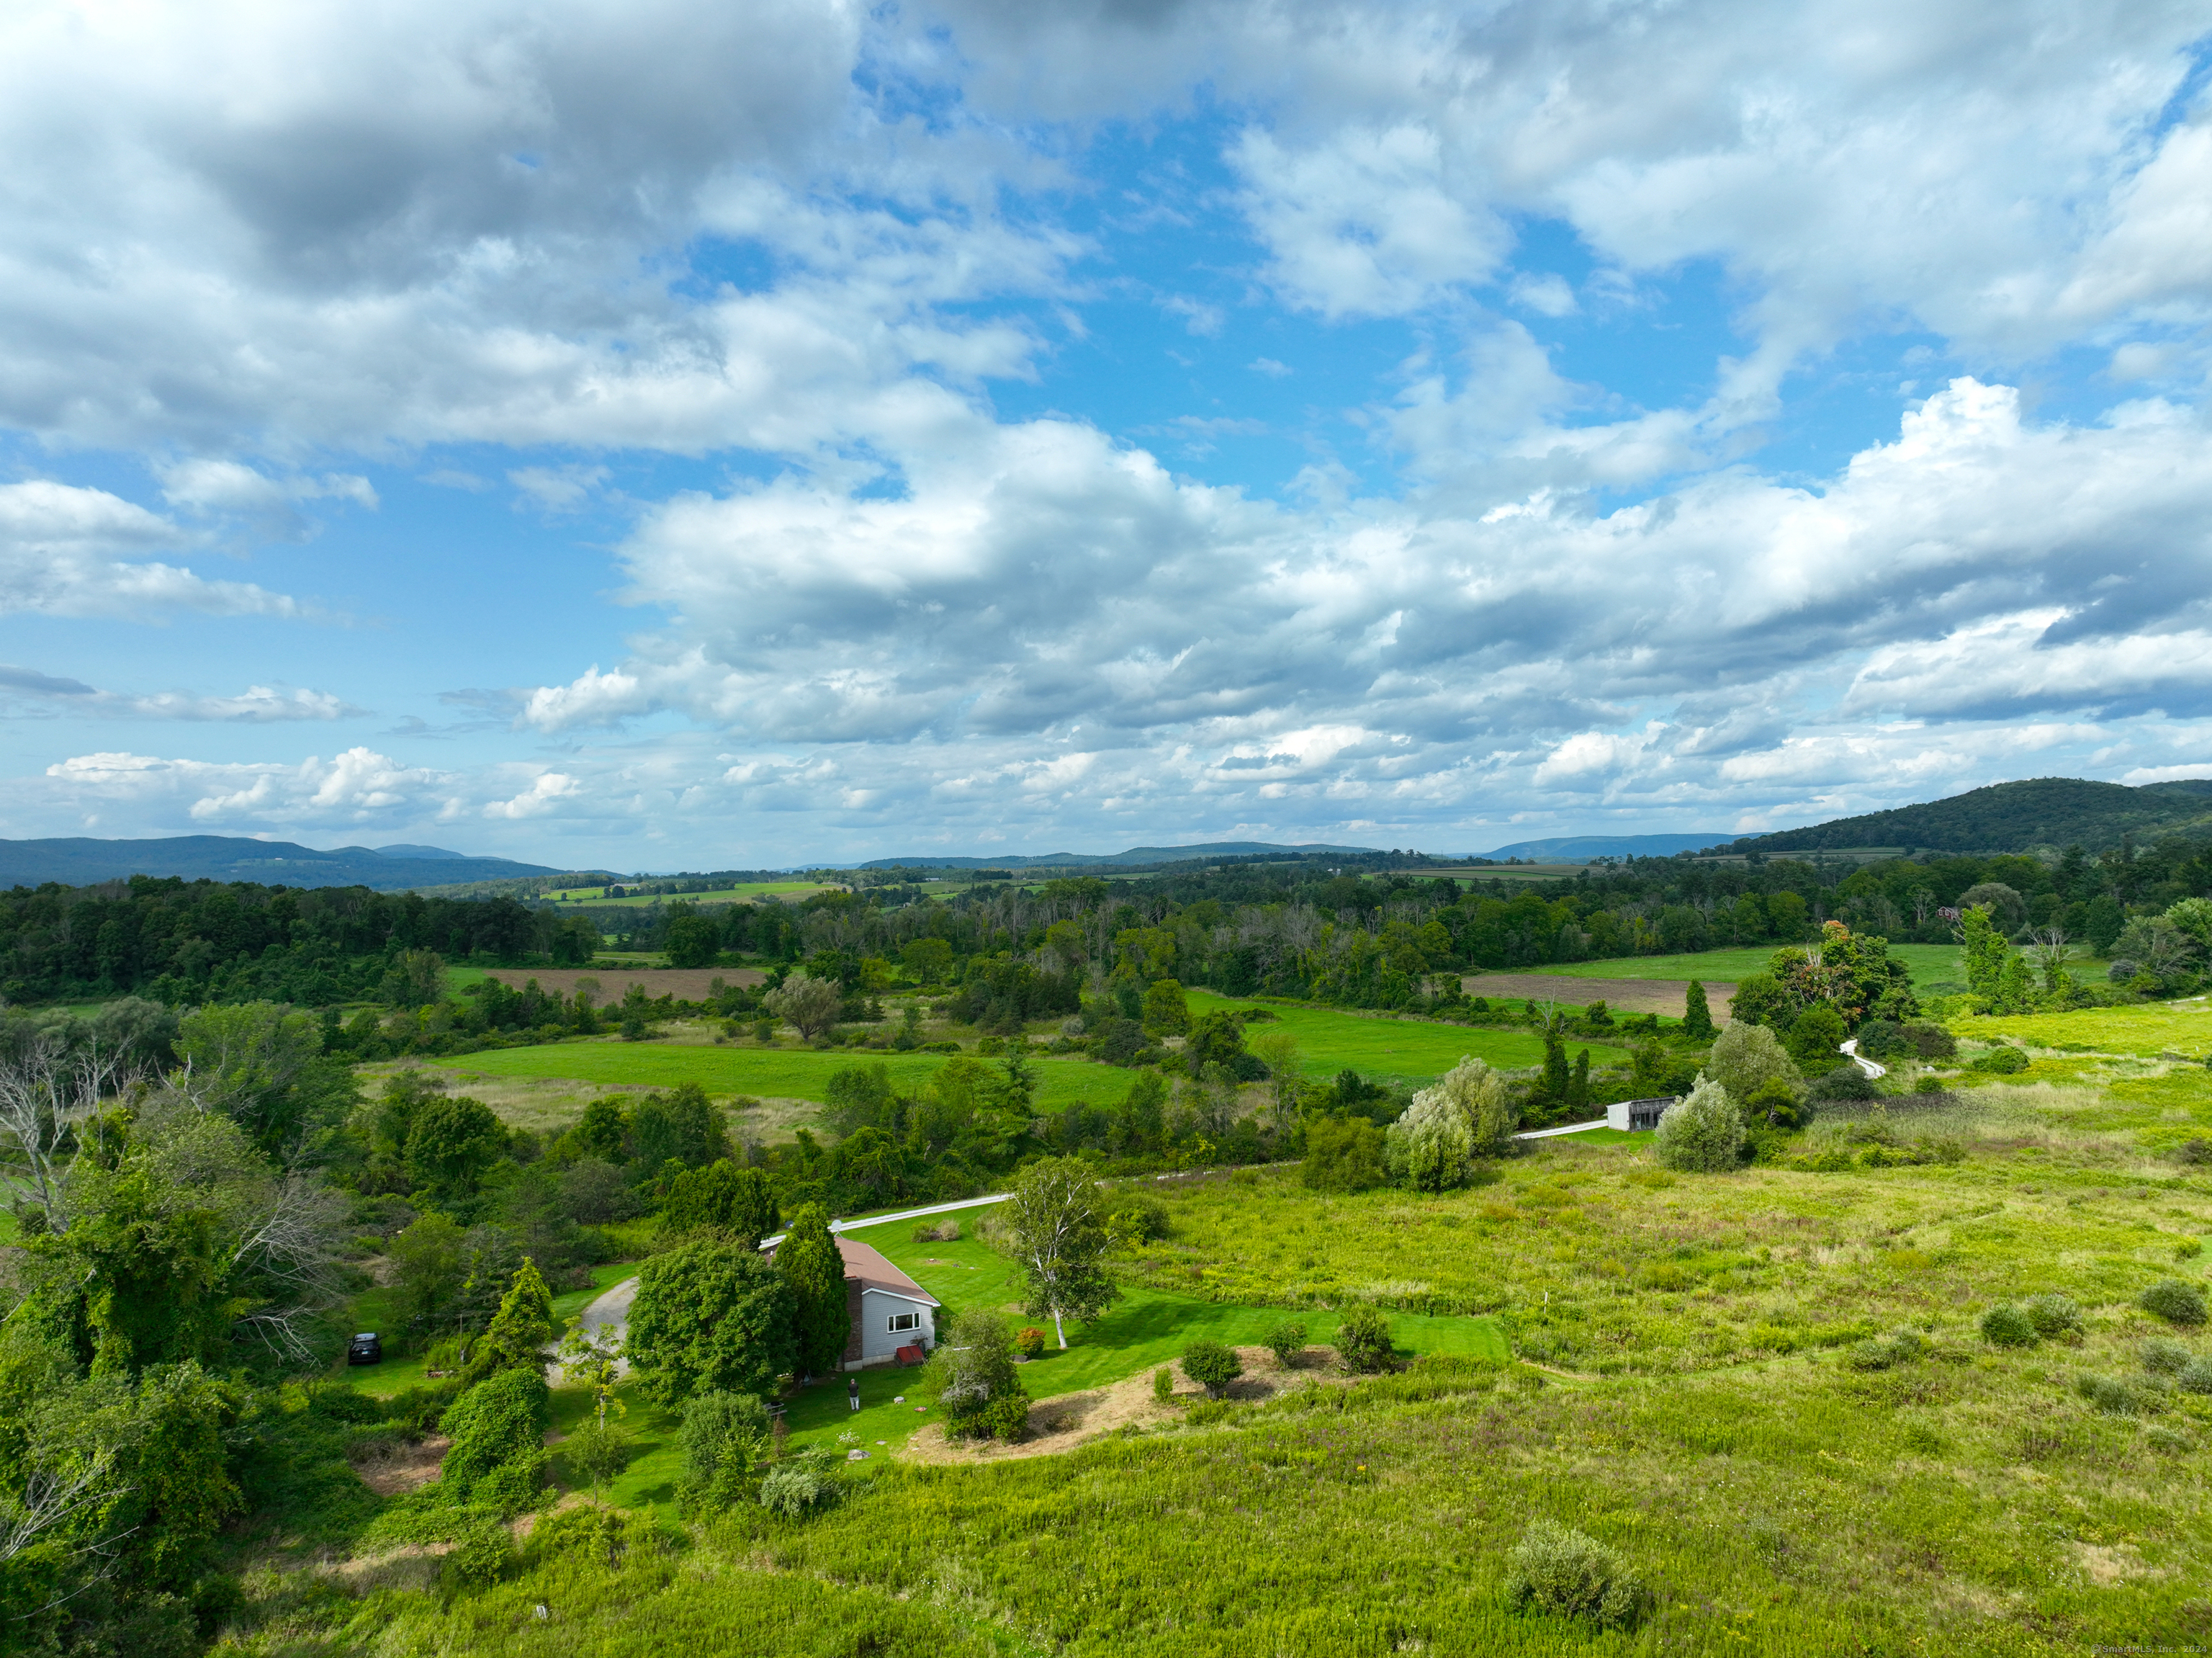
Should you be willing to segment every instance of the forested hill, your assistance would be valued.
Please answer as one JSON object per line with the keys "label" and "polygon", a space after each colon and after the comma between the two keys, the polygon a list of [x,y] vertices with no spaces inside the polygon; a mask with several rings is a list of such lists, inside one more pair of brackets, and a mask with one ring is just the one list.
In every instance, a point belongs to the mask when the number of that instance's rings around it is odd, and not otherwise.
{"label": "forested hill", "polygon": [[2093,853],[2110,850],[2130,834],[2139,839],[2212,826],[2212,779],[2194,779],[2133,787],[2080,779],[2039,778],[1988,786],[1942,800],[1738,840],[1712,851],[1775,854],[1826,849],[1886,848],[1981,853],[2024,852],[2040,846],[2060,850],[2077,845]]}
{"label": "forested hill", "polygon": [[498,858],[472,857],[428,846],[348,847],[325,851],[289,843],[214,835],[131,840],[88,838],[0,840],[0,886],[81,885],[141,875],[313,887],[356,886],[389,891],[557,874],[550,868]]}

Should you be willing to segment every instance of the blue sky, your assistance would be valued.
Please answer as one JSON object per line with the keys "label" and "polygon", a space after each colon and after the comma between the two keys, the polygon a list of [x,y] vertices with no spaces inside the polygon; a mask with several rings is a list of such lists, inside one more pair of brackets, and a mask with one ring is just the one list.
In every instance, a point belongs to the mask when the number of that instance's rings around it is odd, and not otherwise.
{"label": "blue sky", "polygon": [[2211,772],[2205,324],[2212,289],[2212,143],[2203,10],[2182,5],[1074,3],[396,4],[357,15],[240,3],[13,9],[0,31],[0,836],[232,832],[332,844],[420,841],[557,864],[673,869],[1249,838],[1473,850],[1549,834],[1775,827],[2038,774],[2142,781]]}

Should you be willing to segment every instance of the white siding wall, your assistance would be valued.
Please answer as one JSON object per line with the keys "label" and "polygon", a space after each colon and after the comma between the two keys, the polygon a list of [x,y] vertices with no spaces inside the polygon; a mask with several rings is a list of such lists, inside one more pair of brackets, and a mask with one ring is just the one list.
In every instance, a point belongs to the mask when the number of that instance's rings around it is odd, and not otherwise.
{"label": "white siding wall", "polygon": [[[901,1345],[921,1345],[927,1350],[934,1345],[933,1309],[925,1303],[914,1301],[872,1287],[863,1292],[861,1314],[862,1365],[890,1362]],[[917,1329],[893,1333],[887,1326],[893,1314],[918,1314],[921,1321]]]}

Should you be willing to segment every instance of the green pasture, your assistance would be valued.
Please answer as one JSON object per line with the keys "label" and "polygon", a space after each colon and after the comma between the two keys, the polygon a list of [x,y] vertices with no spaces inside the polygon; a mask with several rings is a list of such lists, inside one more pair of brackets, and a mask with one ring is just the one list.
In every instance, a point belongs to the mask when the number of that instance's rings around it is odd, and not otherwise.
{"label": "green pasture", "polygon": [[[1456,1026],[1433,1021],[1368,1016],[1327,1009],[1219,997],[1207,991],[1191,991],[1187,997],[1194,1018],[1221,1009],[1263,1005],[1298,1039],[1301,1068],[1308,1077],[1324,1081],[1348,1067],[1365,1076],[1425,1081],[1449,1070],[1463,1056],[1474,1056],[1504,1069],[1540,1066],[1545,1058],[1541,1039],[1528,1032]],[[1575,1039],[1569,1051],[1589,1046],[1594,1065],[1625,1064],[1628,1057],[1618,1048]],[[1247,1027],[1248,1040],[1271,1026],[1256,1024]]]}
{"label": "green pasture", "polygon": [[[2176,1249],[2212,1225],[2212,1196],[2194,1190],[2144,1202],[2130,1140],[2154,1140],[2166,1106],[2116,1108],[2089,1089],[1984,1089],[1940,1125],[2001,1161],[1819,1173],[1760,1166],[1719,1179],[1670,1175],[1650,1161],[1649,1136],[1625,1146],[1582,1134],[1528,1143],[1476,1189],[1430,1197],[1392,1190],[1324,1197],[1304,1189],[1294,1170],[1244,1171],[1222,1182],[1159,1184],[1171,1229],[1129,1265],[1134,1283],[1237,1303],[1334,1308],[1352,1301],[1510,1315],[1548,1328],[1547,1349],[1571,1368],[1598,1373],[1679,1374],[1842,1344],[1898,1324],[2051,1288],[2093,1306],[2124,1306],[2142,1286],[2172,1269]],[[2070,1174],[2015,1187],[1996,1146],[2081,1147]],[[1808,1149],[1839,1142],[1844,1124],[1816,1125]],[[1899,1115],[1903,1135],[1932,1131]]]}
{"label": "green pasture", "polygon": [[[1674,954],[1642,956],[1500,970],[1572,978],[1683,981],[1732,984],[1765,970],[1778,945],[1765,944]],[[1888,947],[1891,956],[1907,963],[1915,987],[1959,981],[1963,978],[1956,945],[1892,944]]]}
{"label": "green pasture", "polygon": [[1984,1041],[2003,1038],[2045,1048],[2151,1058],[2171,1054],[2199,1061],[2212,1054],[2212,998],[2199,997],[2183,1001],[2011,1016],[1963,1018],[1951,1021],[1951,1028],[1960,1037]]}
{"label": "green pasture", "polygon": [[[848,1050],[818,1051],[810,1049],[623,1041],[611,1039],[501,1050],[440,1060],[441,1068],[496,1076],[569,1079],[595,1085],[666,1088],[692,1082],[717,1098],[735,1095],[826,1101],[828,1078],[839,1070],[860,1064],[885,1064],[896,1088],[918,1092],[951,1056]],[[1081,1100],[1095,1103],[1118,1101],[1128,1091],[1132,1073],[1081,1058],[1039,1057],[1034,1064],[1037,1104],[1055,1109]]]}

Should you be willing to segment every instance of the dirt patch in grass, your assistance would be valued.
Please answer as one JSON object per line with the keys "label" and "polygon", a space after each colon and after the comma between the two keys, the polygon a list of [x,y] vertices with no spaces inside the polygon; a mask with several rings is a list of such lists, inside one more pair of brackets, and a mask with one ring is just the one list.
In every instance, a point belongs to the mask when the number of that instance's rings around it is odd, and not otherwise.
{"label": "dirt patch in grass", "polygon": [[[1151,1369],[1101,1388],[1058,1396],[1033,1405],[1029,1414],[1030,1437],[1016,1444],[948,1440],[941,1423],[916,1433],[901,1453],[908,1460],[935,1466],[971,1465],[1046,1456],[1071,1450],[1127,1426],[1170,1426],[1180,1420],[1184,1408],[1206,1401],[1205,1391],[1182,1378],[1178,1368],[1169,1403],[1155,1399]],[[1305,1349],[1297,1368],[1285,1368],[1266,1347],[1237,1347],[1245,1374],[1226,1387],[1224,1397],[1236,1402],[1258,1402],[1299,1387],[1347,1383],[1351,1379],[1335,1372],[1334,1350],[1322,1345]]]}
{"label": "dirt patch in grass", "polygon": [[610,1094],[643,1094],[655,1091],[649,1087],[591,1082],[577,1079],[497,1076],[466,1070],[465,1059],[453,1064],[416,1064],[413,1062],[361,1066],[359,1071],[366,1088],[373,1094],[381,1088],[385,1077],[402,1069],[422,1069],[451,1093],[478,1100],[509,1126],[539,1131],[573,1125],[590,1100]]}
{"label": "dirt patch in grass", "polygon": [[501,969],[489,970],[485,976],[519,990],[533,978],[543,990],[573,996],[580,986],[591,991],[596,1005],[603,1007],[621,1000],[631,984],[641,984],[653,998],[672,994],[678,1001],[703,1002],[712,998],[712,982],[719,978],[726,986],[755,986],[766,982],[766,972],[750,968],[678,969]]}
{"label": "dirt patch in grass", "polygon": [[380,1496],[394,1497],[417,1490],[438,1477],[442,1458],[451,1442],[443,1436],[431,1436],[412,1444],[400,1445],[355,1464],[356,1471],[365,1484]]}
{"label": "dirt patch in grass", "polygon": [[[1521,973],[1486,973],[1468,976],[1462,981],[1468,994],[1492,999],[1553,1001],[1583,1006],[1602,1000],[1612,1011],[1640,1014],[1652,1012],[1677,1018],[1685,1015],[1688,981],[1609,979]],[[1705,985],[1710,1009],[1717,1023],[1724,1022],[1735,988],[1730,983],[1710,983]]]}

